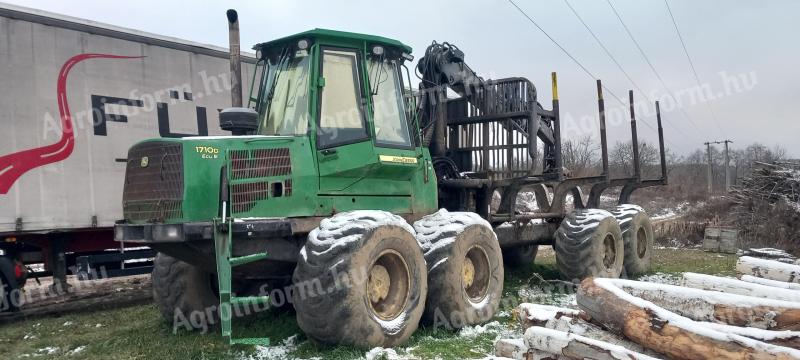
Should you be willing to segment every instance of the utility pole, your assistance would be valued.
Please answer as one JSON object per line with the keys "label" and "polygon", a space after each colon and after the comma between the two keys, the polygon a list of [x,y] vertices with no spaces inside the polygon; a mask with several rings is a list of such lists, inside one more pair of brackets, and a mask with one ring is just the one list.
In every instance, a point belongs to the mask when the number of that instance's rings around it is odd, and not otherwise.
{"label": "utility pole", "polygon": [[725,189],[726,193],[730,192],[731,181],[730,178],[730,173],[729,169],[730,167],[730,163],[729,150],[728,143],[733,143],[733,141],[727,139],[723,141],[724,145],[725,155],[724,153],[725,159]]}
{"label": "utility pole", "polygon": [[707,142],[703,143],[707,146],[707,160],[708,164],[707,175],[708,182],[707,186],[709,195],[712,193],[713,189],[713,185],[712,164],[712,158],[711,149],[710,145],[715,142]]}
{"label": "utility pole", "polygon": [[724,172],[725,180],[725,189],[726,193],[730,191],[730,176],[729,171],[730,163],[729,150],[728,143],[733,143],[733,141],[727,139],[723,141],[713,141],[704,143],[707,147],[708,175],[708,193],[711,194],[713,190],[713,172],[712,168],[713,164],[711,149],[711,144],[724,144],[725,148],[724,157],[725,168]]}

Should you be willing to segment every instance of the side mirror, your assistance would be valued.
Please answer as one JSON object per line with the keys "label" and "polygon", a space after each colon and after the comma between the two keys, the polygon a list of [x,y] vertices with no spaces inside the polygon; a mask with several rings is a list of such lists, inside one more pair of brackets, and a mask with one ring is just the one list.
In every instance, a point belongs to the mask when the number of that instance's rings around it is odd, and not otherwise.
{"label": "side mirror", "polygon": [[233,135],[247,135],[258,129],[258,113],[254,110],[249,108],[235,107],[223,109],[220,113],[220,128],[225,131],[231,131]]}

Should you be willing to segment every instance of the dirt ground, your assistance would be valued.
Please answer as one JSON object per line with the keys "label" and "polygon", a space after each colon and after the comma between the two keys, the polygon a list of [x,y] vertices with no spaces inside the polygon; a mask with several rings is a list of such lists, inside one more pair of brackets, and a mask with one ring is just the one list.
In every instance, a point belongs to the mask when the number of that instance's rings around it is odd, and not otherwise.
{"label": "dirt ground", "polygon": [[40,284],[34,279],[29,279],[22,295],[22,305],[20,311],[0,313],[0,323],[11,322],[45,316],[56,316],[66,314],[117,308],[151,302],[151,285],[150,274],[127,277],[80,281],[74,276],[68,276],[69,291],[65,294],[57,294],[51,288],[53,281],[52,277],[39,278]]}

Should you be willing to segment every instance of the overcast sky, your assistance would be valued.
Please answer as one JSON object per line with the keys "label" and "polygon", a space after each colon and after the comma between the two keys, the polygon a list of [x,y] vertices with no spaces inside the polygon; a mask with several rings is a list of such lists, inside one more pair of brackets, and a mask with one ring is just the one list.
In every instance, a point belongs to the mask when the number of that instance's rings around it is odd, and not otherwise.
{"label": "overcast sky", "polygon": [[[699,89],[663,0],[610,0],[673,96],[670,97],[605,0],[568,0],[573,7],[645,94],[635,91],[636,101],[649,106],[640,110],[640,139],[655,142],[655,121],[649,101],[661,99],[667,146],[684,155],[710,140],[732,139],[736,148],[755,141],[785,147],[793,157],[800,157],[800,122],[797,115],[800,75],[797,69],[800,56],[800,1],[668,0],[702,85]],[[40,1],[3,0],[10,3],[213,45],[227,46],[227,28],[224,11],[231,6],[239,10],[243,47],[317,27],[374,34],[394,38],[412,46],[417,60],[432,40],[453,42],[465,52],[467,63],[484,78],[523,76],[533,81],[539,92],[539,100],[550,107],[550,71],[558,72],[563,129],[569,137],[598,132],[595,81],[525,18],[508,0],[462,1],[407,0],[403,2],[298,0],[288,1],[135,1],[129,2],[89,0],[83,1],[48,0]],[[514,0],[518,5],[595,76],[601,78],[612,94],[606,91],[606,108],[626,110],[608,113],[610,142],[628,139],[627,90],[635,88],[588,32],[563,0]],[[704,100],[698,93],[713,93],[713,99]],[[621,106],[614,94],[626,104]]]}

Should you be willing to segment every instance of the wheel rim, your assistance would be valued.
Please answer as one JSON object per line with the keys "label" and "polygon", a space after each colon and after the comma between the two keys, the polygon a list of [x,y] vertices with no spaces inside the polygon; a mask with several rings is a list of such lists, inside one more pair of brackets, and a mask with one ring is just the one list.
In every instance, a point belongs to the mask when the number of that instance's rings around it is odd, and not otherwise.
{"label": "wheel rim", "polygon": [[377,317],[383,320],[390,320],[395,318],[402,313],[407,304],[410,291],[410,276],[408,266],[403,258],[397,251],[391,250],[383,250],[370,267],[368,274],[368,280],[366,284],[367,301],[373,314]]}
{"label": "wheel rim", "polygon": [[643,227],[638,229],[636,237],[637,239],[637,254],[640,259],[645,257],[647,250],[647,246],[646,233]]}
{"label": "wheel rim", "polygon": [[606,269],[610,270],[614,267],[616,260],[616,253],[615,240],[612,234],[607,234],[604,240],[604,256],[603,263]]}
{"label": "wheel rim", "polygon": [[482,247],[476,246],[467,251],[462,267],[462,286],[467,297],[471,302],[476,303],[481,301],[487,296],[488,292],[490,276],[490,268],[488,256]]}

